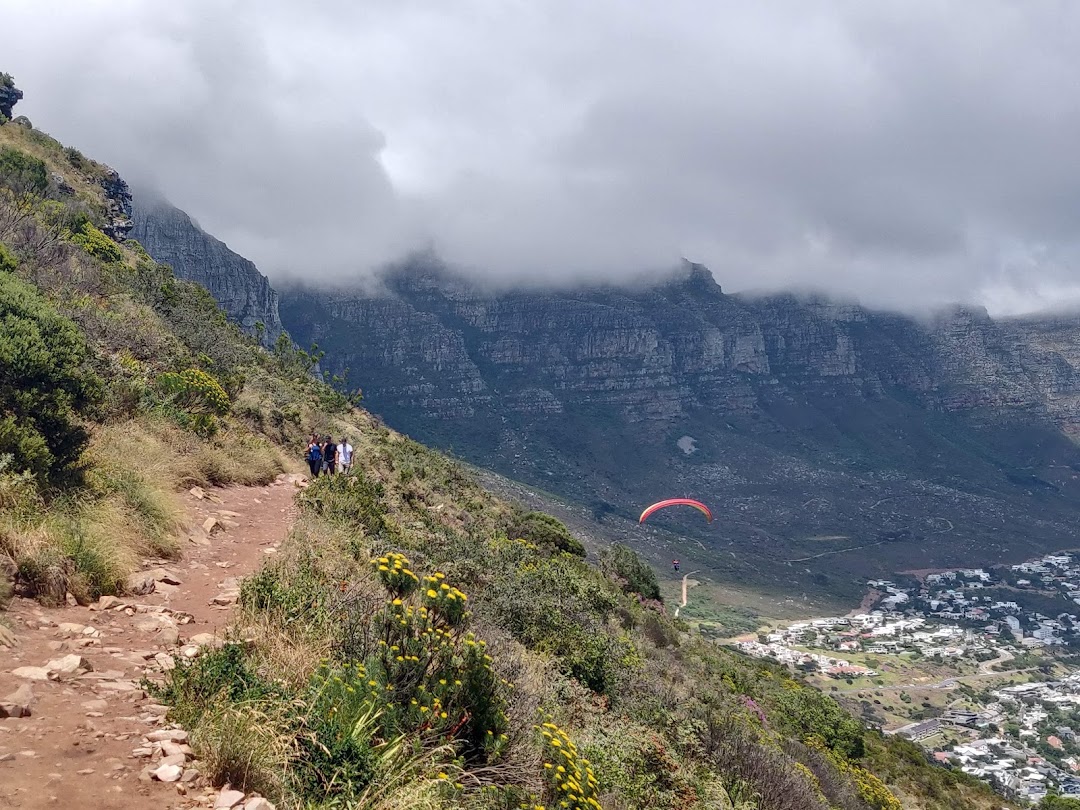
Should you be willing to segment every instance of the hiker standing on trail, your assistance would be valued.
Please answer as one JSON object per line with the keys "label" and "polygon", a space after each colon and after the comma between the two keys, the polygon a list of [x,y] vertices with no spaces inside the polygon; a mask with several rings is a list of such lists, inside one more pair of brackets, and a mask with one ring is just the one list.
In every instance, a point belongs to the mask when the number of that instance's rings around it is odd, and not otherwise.
{"label": "hiker standing on trail", "polygon": [[338,447],[338,459],[339,468],[342,473],[347,473],[350,471],[352,464],[353,448],[346,437],[343,437]]}
{"label": "hiker standing on trail", "polygon": [[323,471],[329,474],[334,474],[336,470],[337,454],[337,446],[328,434],[322,447],[323,467]]}
{"label": "hiker standing on trail", "polygon": [[313,434],[308,442],[305,457],[309,465],[309,468],[312,478],[317,478],[322,467],[322,448]]}

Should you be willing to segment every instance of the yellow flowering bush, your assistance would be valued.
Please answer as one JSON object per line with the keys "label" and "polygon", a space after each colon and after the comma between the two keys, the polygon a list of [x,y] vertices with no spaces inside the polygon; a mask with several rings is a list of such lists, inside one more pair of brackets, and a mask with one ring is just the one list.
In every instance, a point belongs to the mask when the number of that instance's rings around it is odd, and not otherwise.
{"label": "yellow flowering bush", "polygon": [[902,804],[879,778],[866,769],[852,763],[836,752],[827,747],[819,736],[806,739],[807,746],[825,755],[841,773],[849,777],[853,783],[860,797],[875,810],[903,810]]}
{"label": "yellow flowering bush", "polygon": [[860,796],[872,807],[878,810],[903,810],[901,803],[879,778],[864,768],[857,766],[850,766],[850,770]]}
{"label": "yellow flowering bush", "polygon": [[403,599],[413,592],[419,586],[419,578],[409,568],[409,560],[403,555],[399,553],[390,553],[384,556],[371,560],[371,564],[375,569],[383,586],[396,598]]}
{"label": "yellow flowering bush", "polygon": [[214,435],[218,428],[218,417],[226,415],[230,411],[231,403],[229,395],[214,377],[199,369],[191,368],[178,373],[166,372],[157,377],[156,384],[163,397],[162,405],[166,412],[182,426],[204,436]]}
{"label": "yellow flowering bush", "polygon": [[460,742],[466,759],[493,762],[500,757],[508,743],[504,690],[511,687],[497,678],[485,642],[467,630],[467,595],[445,581],[445,575],[439,571],[421,579],[408,568],[409,562],[402,554],[392,553],[371,560],[390,598],[374,622],[375,648],[366,663],[364,690],[379,703],[388,729],[400,731],[417,729]]}
{"label": "yellow flowering bush", "polygon": [[467,596],[462,592],[446,583],[444,575],[440,573],[425,578],[425,587],[422,604],[452,627],[458,627],[466,616],[466,608]]}
{"label": "yellow flowering bush", "polygon": [[223,415],[229,412],[231,405],[231,399],[215,378],[200,369],[190,368],[179,373],[165,372],[158,377],[158,385],[172,399],[176,406],[190,414],[200,414]]}
{"label": "yellow flowering bush", "polygon": [[544,775],[548,788],[548,801],[552,806],[569,810],[601,810],[601,805],[597,797],[598,783],[589,761],[580,755],[576,745],[566,732],[549,720],[535,727],[543,739]]}

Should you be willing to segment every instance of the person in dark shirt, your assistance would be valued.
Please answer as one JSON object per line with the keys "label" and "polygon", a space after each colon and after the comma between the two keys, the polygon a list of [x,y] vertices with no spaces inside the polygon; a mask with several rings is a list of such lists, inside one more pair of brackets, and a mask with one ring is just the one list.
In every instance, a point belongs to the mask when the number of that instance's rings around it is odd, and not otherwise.
{"label": "person in dark shirt", "polygon": [[336,470],[337,452],[337,445],[329,435],[325,437],[325,441],[322,447],[323,466],[323,470],[329,474],[334,474]]}
{"label": "person in dark shirt", "polygon": [[322,469],[322,449],[314,433],[308,441],[305,458],[309,464],[309,468],[312,478],[317,477]]}

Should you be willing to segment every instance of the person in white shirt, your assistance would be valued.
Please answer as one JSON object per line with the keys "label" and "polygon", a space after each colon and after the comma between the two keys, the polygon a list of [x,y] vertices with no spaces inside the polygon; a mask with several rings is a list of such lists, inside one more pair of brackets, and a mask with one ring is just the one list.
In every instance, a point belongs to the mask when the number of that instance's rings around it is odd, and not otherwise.
{"label": "person in white shirt", "polygon": [[343,438],[338,447],[338,468],[342,473],[346,473],[350,471],[352,463],[353,451],[353,447],[349,443],[347,438]]}

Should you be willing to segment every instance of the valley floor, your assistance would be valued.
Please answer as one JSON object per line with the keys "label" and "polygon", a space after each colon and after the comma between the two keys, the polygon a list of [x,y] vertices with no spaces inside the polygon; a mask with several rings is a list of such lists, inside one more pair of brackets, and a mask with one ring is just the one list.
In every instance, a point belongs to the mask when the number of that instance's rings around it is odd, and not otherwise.
{"label": "valley floor", "polygon": [[[154,704],[139,685],[143,677],[156,678],[180,656],[196,654],[196,645],[212,643],[229,623],[240,579],[258,568],[285,538],[295,518],[293,477],[281,475],[273,485],[209,490],[183,498],[191,528],[181,560],[148,560],[145,573],[135,579],[154,580],[154,591],[142,596],[106,597],[94,605],[45,608],[31,600],[15,598],[6,617],[17,638],[17,647],[0,647],[0,704],[6,695],[31,688],[30,717],[0,719],[0,808],[78,807],[87,810],[132,810],[149,806],[177,808],[211,805],[218,793],[205,785],[191,767],[176,784],[164,784],[149,777],[151,757],[137,755],[146,734],[165,727],[165,708]],[[81,658],[83,664],[67,658],[72,673],[56,672],[66,655]]]}

